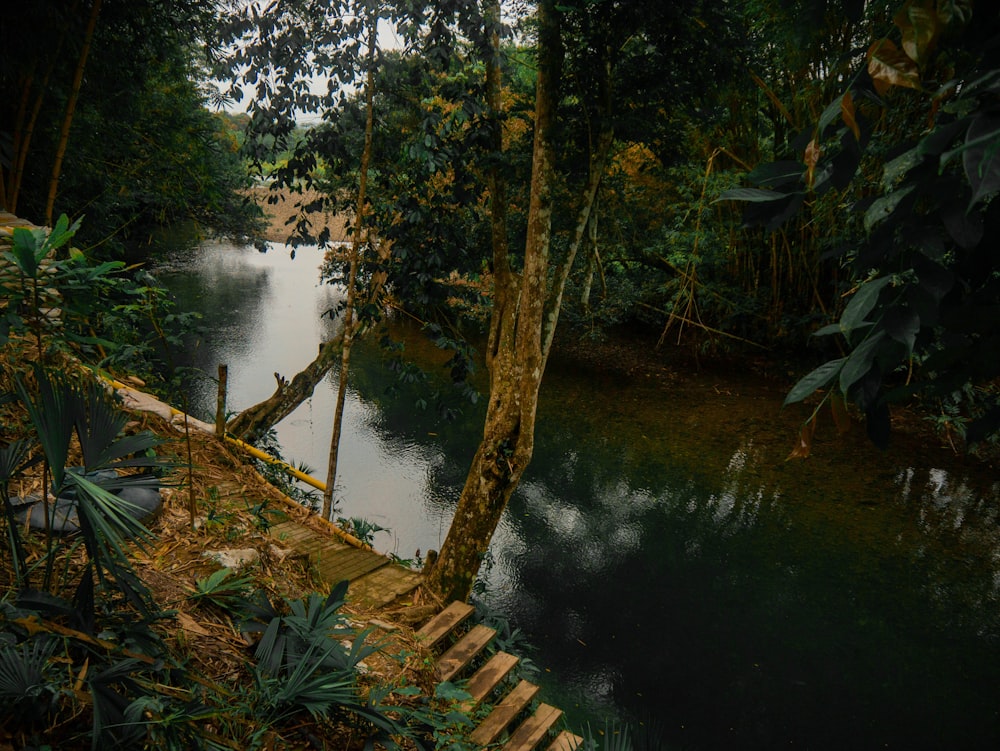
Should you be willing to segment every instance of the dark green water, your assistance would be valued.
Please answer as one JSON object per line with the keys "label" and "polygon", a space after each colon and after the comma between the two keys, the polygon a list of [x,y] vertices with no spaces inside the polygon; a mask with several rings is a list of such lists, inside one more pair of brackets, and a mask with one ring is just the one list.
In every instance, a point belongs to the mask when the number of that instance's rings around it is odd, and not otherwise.
{"label": "dark green water", "polygon": [[[758,384],[704,376],[685,382],[629,382],[555,363],[545,376],[534,460],[493,542],[487,599],[532,641],[546,700],[567,710],[574,727],[612,715],[643,723],[672,749],[1000,749],[1000,483],[987,469],[963,466],[943,452],[897,442],[885,453],[870,448],[860,429],[838,438],[829,422],[820,426],[812,458],[785,463],[801,414],[780,410],[781,393]],[[363,345],[354,356],[337,494],[343,516],[364,516],[391,528],[376,544],[404,556],[440,546],[479,434],[481,415],[472,409],[457,423],[440,424],[431,412],[413,409],[414,393],[386,394],[391,380],[376,349]],[[180,254],[160,272],[185,307],[204,311],[209,334],[188,356],[211,374],[220,361],[230,365],[231,409],[240,409],[271,394],[276,370],[289,377],[313,357],[319,340],[333,325],[318,315],[336,301],[336,292],[316,286],[313,258],[304,250],[293,263],[280,248],[262,256],[251,250],[209,245],[194,253]],[[287,458],[308,461],[323,477],[336,379],[332,378],[278,430]],[[194,393],[206,415],[214,412],[214,385],[206,380]]]}

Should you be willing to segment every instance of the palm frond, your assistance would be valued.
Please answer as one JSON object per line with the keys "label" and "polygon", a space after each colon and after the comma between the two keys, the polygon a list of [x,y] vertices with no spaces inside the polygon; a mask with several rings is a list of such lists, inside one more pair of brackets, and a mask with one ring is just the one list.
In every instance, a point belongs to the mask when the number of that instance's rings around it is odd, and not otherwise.
{"label": "palm frond", "polygon": [[0,501],[2,505],[5,523],[5,530],[15,581],[19,586],[23,585],[26,568],[26,556],[16,522],[13,505],[10,500],[9,491],[9,481],[23,472],[30,463],[29,459],[32,443],[27,440],[16,440],[0,448]]}
{"label": "palm frond", "polygon": [[58,640],[45,635],[41,635],[16,645],[0,645],[0,716],[7,714],[17,723],[29,723],[39,720],[47,714],[58,692],[58,681],[48,679],[51,668],[50,660],[59,644]]}
{"label": "palm frond", "polygon": [[33,395],[19,373],[15,377],[15,388],[26,409],[37,434],[45,456],[49,463],[53,481],[53,489],[56,493],[62,488],[73,430],[74,416],[68,401],[74,388],[63,375],[51,373],[36,364],[34,371],[38,395]]}

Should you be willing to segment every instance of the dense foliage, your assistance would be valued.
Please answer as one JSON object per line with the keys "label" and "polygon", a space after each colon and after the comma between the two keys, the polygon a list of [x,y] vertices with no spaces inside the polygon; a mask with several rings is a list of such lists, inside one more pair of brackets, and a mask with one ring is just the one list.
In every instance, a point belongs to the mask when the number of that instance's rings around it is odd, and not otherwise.
{"label": "dense foliage", "polygon": [[747,222],[779,226],[794,216],[837,201],[833,219],[855,228],[828,250],[844,267],[850,296],[837,321],[816,331],[816,336],[835,337],[841,353],[806,376],[789,394],[789,403],[830,387],[857,404],[866,414],[869,436],[880,445],[889,439],[891,402],[919,394],[940,411],[949,426],[972,443],[997,435],[1000,425],[1000,362],[996,359],[1000,284],[991,238],[998,216],[1000,130],[995,99],[1000,88],[1000,14],[997,9],[960,2],[908,2],[883,21],[882,34],[854,51],[836,82],[835,94],[818,119],[811,122],[780,161],[760,166],[748,176],[753,187],[726,192],[725,197],[748,202]]}
{"label": "dense foliage", "polygon": [[238,152],[238,137],[223,118],[206,110],[195,53],[197,43],[214,19],[208,4],[197,2],[121,2],[114,0],[74,3],[63,0],[46,0],[5,7],[2,29],[0,73],[0,203],[4,208],[39,224],[50,223],[61,213],[89,217],[77,239],[106,258],[123,257],[125,251],[147,243],[156,227],[192,219],[204,228],[239,235],[247,233],[255,212],[236,192],[249,184]]}

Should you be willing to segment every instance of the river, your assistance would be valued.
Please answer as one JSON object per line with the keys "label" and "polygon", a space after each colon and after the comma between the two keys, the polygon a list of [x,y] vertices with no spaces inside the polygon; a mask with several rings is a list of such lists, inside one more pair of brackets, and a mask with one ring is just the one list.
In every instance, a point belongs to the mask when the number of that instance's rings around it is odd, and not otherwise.
{"label": "river", "polygon": [[[492,544],[482,599],[526,637],[546,700],[566,710],[574,730],[618,716],[654,740],[649,749],[998,749],[1000,741],[1000,482],[986,469],[898,437],[884,453],[867,444],[862,427],[838,437],[830,420],[820,425],[811,458],[786,462],[802,412],[781,408],[781,390],[752,381],[697,374],[687,378],[627,378],[553,361],[542,388],[535,455]],[[289,377],[307,363],[338,324],[320,316],[340,300],[337,290],[318,285],[316,249],[299,249],[296,261],[279,245],[266,252],[208,242],[159,264],[156,273],[184,310],[201,311],[205,333],[181,358],[208,375],[191,383],[193,409],[201,418],[214,415],[216,367],[229,365],[229,409],[243,409],[273,392],[275,371]],[[363,517],[391,529],[376,536],[376,548],[407,558],[441,544],[481,429],[482,407],[468,407],[451,423],[413,405],[445,387],[440,380],[397,388],[377,346],[364,342],[353,355],[336,493],[339,515]],[[337,377],[333,373],[276,432],[286,459],[305,462],[324,479]],[[407,350],[427,360],[435,353],[410,333]]]}

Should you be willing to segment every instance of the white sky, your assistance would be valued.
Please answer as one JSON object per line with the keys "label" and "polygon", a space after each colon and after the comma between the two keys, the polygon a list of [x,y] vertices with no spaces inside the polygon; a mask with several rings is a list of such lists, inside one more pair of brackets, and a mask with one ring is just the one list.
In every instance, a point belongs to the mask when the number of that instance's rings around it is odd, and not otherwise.
{"label": "white sky", "polygon": [[[395,27],[383,19],[379,21],[378,36],[379,49],[390,50],[402,49],[404,45],[403,39],[399,36]],[[253,87],[247,86],[243,88],[244,94],[243,98],[237,101],[232,101],[223,106],[223,110],[232,114],[246,112],[253,93]],[[321,75],[310,79],[310,92],[324,96],[327,90],[328,78]],[[322,113],[304,113],[298,120],[303,124],[311,124],[321,121]],[[217,87],[224,88],[227,82],[214,82]]]}

